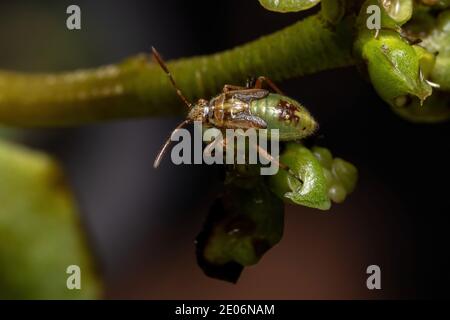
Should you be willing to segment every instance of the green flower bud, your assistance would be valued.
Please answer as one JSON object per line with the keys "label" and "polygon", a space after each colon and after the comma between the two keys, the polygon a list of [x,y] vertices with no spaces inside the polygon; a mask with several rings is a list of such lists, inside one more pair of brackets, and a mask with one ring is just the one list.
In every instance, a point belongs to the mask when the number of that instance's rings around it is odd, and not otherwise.
{"label": "green flower bud", "polygon": [[435,66],[436,62],[436,58],[435,54],[432,53],[422,47],[417,45],[413,45],[414,50],[415,50],[419,60],[420,70],[422,71],[424,79],[429,79],[432,72]]}
{"label": "green flower bud", "polygon": [[[357,26],[360,32],[368,30],[367,25],[368,20],[372,19],[376,19],[379,17],[374,16],[370,8],[376,5],[380,10],[380,27],[383,29],[391,29],[400,31],[400,26],[406,22],[411,18],[413,11],[412,0],[367,0],[361,7],[357,20]],[[372,35],[375,31],[371,31]]]}
{"label": "green flower bud", "polygon": [[342,185],[348,193],[352,193],[355,187],[358,177],[358,172],[355,166],[348,162],[340,158],[335,158],[333,161],[332,172],[335,177],[342,183]]}
{"label": "green flower bud", "polygon": [[450,91],[450,10],[440,13],[432,30],[427,37],[425,37],[420,45],[424,47],[429,51],[437,55],[435,65],[430,75],[430,80],[435,83],[439,84],[441,90]]}
{"label": "green flower bud", "polygon": [[375,89],[382,99],[395,108],[402,107],[411,98],[417,97],[421,104],[432,93],[432,89],[429,83],[426,81],[420,68],[420,61],[423,56],[419,55],[416,51],[401,35],[394,31],[386,30],[381,30],[377,39],[367,32],[363,33],[355,43],[355,48],[367,65],[368,72],[372,83]]}
{"label": "green flower bud", "polygon": [[347,195],[347,192],[344,187],[340,184],[334,184],[329,188],[328,193],[328,195],[333,202],[338,203],[342,203],[345,199]]}
{"label": "green flower bud", "polygon": [[287,199],[296,204],[328,211],[331,205],[328,195],[328,186],[322,167],[320,163],[310,150],[300,144],[294,143],[287,143],[286,149],[280,157],[280,161],[289,167],[292,173],[289,173],[284,170],[280,170],[276,175],[269,177],[269,182],[272,190],[283,199]]}
{"label": "green flower bud", "polygon": [[357,181],[358,175],[357,169],[350,163],[339,158],[333,159],[331,152],[326,148],[314,146],[311,152],[301,144],[293,143],[288,143],[286,149],[281,156],[281,162],[290,168],[291,174],[282,169],[276,175],[269,178],[269,184],[272,191],[287,202],[325,210],[329,209],[331,205],[330,200],[339,203],[345,200],[346,196],[354,190]]}
{"label": "green flower bud", "polygon": [[378,0],[378,2],[383,8],[386,13],[393,21],[399,25],[401,25],[408,21],[411,17],[413,12],[413,0]]}
{"label": "green flower bud", "polygon": [[401,108],[392,108],[395,112],[407,120],[415,122],[423,122],[428,123],[445,121],[450,119],[450,78],[450,10],[445,11],[440,13],[437,19],[429,12],[422,9],[416,12],[413,18],[405,27],[407,34],[417,35],[423,39],[419,46],[414,47],[419,56],[421,69],[423,70],[423,76],[440,87],[435,89],[433,95],[426,100],[422,106],[417,100],[406,99]]}
{"label": "green flower bud", "polygon": [[[412,15],[412,1],[392,0],[367,0],[362,7],[357,20],[358,35],[354,45],[354,53],[366,67],[371,81],[375,89],[382,99],[394,108],[401,108],[412,99],[417,99],[422,103],[432,94],[432,88],[426,79],[434,65],[434,57],[428,52],[410,44],[402,35],[400,26],[409,20]],[[368,18],[367,8],[372,5],[381,5],[381,30],[368,30],[366,23]]]}
{"label": "green flower bud", "polygon": [[259,0],[261,5],[268,10],[278,12],[295,12],[309,9],[313,7],[318,4],[321,0]]}
{"label": "green flower bud", "polygon": [[323,170],[324,174],[327,184],[328,189],[335,181],[336,180],[331,171],[330,169],[324,168]]}
{"label": "green flower bud", "polygon": [[322,147],[314,146],[312,149],[312,151],[315,157],[318,159],[320,163],[324,168],[331,169],[333,158],[331,152],[327,149]]}

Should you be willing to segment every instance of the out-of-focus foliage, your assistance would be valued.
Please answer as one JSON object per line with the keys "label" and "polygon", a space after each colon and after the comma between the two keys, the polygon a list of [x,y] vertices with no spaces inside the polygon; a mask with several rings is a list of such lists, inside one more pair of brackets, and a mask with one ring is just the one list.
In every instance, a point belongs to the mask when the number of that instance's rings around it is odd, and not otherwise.
{"label": "out-of-focus foliage", "polygon": [[237,281],[244,266],[249,266],[255,264],[260,260],[264,253],[280,241],[283,232],[284,218],[284,203],[270,191],[259,177],[240,177],[238,172],[230,171],[226,180],[224,192],[215,202],[211,208],[206,222],[197,240],[197,256],[200,265],[207,275],[232,282]]}
{"label": "out-of-focus foliage", "polygon": [[[70,191],[66,184],[62,173],[55,161],[43,154],[0,141],[0,299],[71,299],[75,298],[90,299],[99,297],[101,289],[80,223],[78,214]],[[81,290],[69,290],[66,285],[67,278],[71,275],[65,272],[69,265],[78,265],[81,269]]]}
{"label": "out-of-focus foliage", "polygon": [[20,140],[23,134],[20,129],[15,128],[5,127],[0,126],[0,139],[13,140]]}
{"label": "out-of-focus foliage", "polygon": [[444,9],[450,6],[450,1],[448,0],[415,0],[419,3],[417,4],[422,4],[426,6],[431,6],[429,7],[435,8]]}

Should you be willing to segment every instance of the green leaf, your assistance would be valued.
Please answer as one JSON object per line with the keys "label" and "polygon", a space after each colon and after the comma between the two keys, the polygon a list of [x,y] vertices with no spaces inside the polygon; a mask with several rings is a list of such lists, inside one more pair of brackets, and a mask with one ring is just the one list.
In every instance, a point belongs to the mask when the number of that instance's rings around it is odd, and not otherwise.
{"label": "green leaf", "polygon": [[296,12],[309,9],[320,3],[320,0],[259,0],[261,5],[268,10],[278,12]]}
{"label": "green leaf", "polygon": [[[90,299],[99,297],[101,289],[85,239],[71,193],[64,180],[64,176],[55,161],[43,154],[5,142],[0,141],[0,299],[70,299],[75,298]],[[81,269],[81,290],[69,290],[65,284],[70,275],[65,272],[70,265],[78,265]]]}
{"label": "green leaf", "polygon": [[284,208],[283,202],[266,187],[260,177],[254,178],[245,177],[245,179],[228,179],[223,196],[219,197],[211,208],[209,214],[202,231],[197,238],[197,256],[199,264],[208,276],[236,283],[244,266],[256,264],[267,251],[280,241],[283,232]]}

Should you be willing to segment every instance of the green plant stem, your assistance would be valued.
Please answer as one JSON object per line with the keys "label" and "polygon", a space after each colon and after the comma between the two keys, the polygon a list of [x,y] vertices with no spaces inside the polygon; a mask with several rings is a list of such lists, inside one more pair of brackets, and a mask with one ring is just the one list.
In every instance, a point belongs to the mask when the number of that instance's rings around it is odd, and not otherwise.
{"label": "green plant stem", "polygon": [[[121,63],[96,69],[76,71],[58,74],[30,74],[0,71],[0,123],[8,125],[23,126],[68,126],[122,118],[128,118],[183,114],[187,110],[177,100],[176,95],[167,78],[157,65],[152,63],[149,55],[140,55],[128,59]],[[216,93],[227,83],[242,84],[248,76],[266,75],[277,81],[313,73],[323,70],[353,65],[351,53],[352,44],[350,36],[352,21],[345,20],[331,30],[316,14],[282,30],[249,43],[221,53],[171,61],[168,65],[178,84],[188,98],[193,99],[202,97],[207,98]]]}

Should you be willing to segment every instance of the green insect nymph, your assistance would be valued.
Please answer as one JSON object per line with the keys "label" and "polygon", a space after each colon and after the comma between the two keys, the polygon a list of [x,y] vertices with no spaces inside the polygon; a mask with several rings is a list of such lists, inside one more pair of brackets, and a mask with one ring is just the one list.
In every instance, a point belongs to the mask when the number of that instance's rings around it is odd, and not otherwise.
{"label": "green insect nymph", "polygon": [[[313,134],[319,126],[307,109],[298,102],[284,95],[278,87],[269,79],[265,77],[258,77],[254,84],[249,84],[245,87],[225,84],[221,93],[210,100],[200,99],[194,105],[188,101],[177,86],[165,63],[155,48],[152,48],[154,57],[168,76],[178,95],[190,110],[185,120],[174,129],[176,130],[191,122],[200,121],[206,127],[214,127],[221,130],[230,129],[267,129],[270,134],[270,129],[279,129],[279,141],[288,141],[299,140]],[[154,167],[157,168],[171,140],[170,136],[155,159]],[[260,155],[272,161],[276,161],[266,152],[257,146]],[[265,82],[275,93],[261,87]]]}
{"label": "green insect nymph", "polygon": [[279,129],[279,137],[280,141],[286,141],[299,140],[313,134],[317,130],[318,125],[307,109],[298,102],[280,93],[269,93],[265,98],[251,101],[250,104],[250,112],[264,120],[267,125],[267,129]]}

